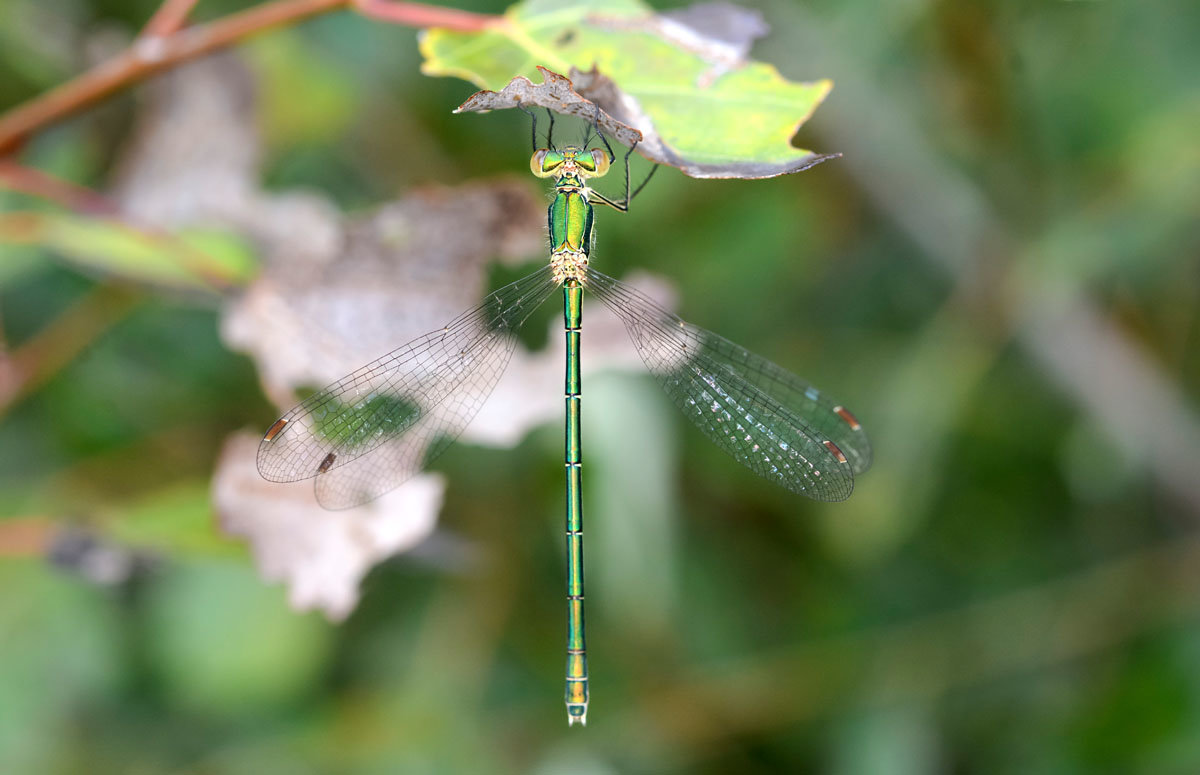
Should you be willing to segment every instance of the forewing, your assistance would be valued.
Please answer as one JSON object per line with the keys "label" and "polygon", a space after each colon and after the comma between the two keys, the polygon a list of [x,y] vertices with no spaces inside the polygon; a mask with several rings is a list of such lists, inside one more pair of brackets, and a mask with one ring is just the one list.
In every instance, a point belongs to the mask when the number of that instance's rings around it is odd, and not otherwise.
{"label": "forewing", "polygon": [[463,356],[467,361],[459,367],[468,375],[440,401],[427,407],[403,434],[389,437],[375,449],[317,477],[314,486],[318,502],[327,509],[345,509],[370,501],[393,489],[424,468],[450,446],[479,411],[503,374],[515,347],[516,339],[509,334],[499,334],[482,341]]}
{"label": "forewing", "polygon": [[755,473],[794,492],[819,500],[838,501],[850,496],[856,466],[838,442],[823,430],[828,427],[839,438],[851,438],[854,457],[864,469],[871,456],[862,429],[848,430],[851,423],[841,417],[829,402],[802,380],[770,362],[709,331],[687,323],[636,290],[594,270],[589,270],[586,287],[620,317],[647,367],[680,409],[715,443]]}
{"label": "forewing", "polygon": [[[282,482],[332,476],[330,485],[317,487],[342,507],[370,500],[420,470],[440,450],[438,438],[455,438],[479,409],[506,366],[514,346],[512,334],[557,285],[548,266],[489,295],[480,305],[439,330],[426,334],[333,383],[290,410],[274,423],[259,446],[258,469],[266,479]],[[367,492],[349,484],[372,474],[384,474],[389,486],[365,497],[351,496],[351,492]],[[353,464],[354,470],[337,473]]]}

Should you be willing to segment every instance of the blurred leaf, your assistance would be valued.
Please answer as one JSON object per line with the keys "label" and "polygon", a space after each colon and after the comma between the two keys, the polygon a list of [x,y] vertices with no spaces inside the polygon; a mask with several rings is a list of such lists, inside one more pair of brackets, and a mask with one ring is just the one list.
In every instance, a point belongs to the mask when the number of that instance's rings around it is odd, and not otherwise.
{"label": "blurred leaf", "polygon": [[51,8],[34,0],[7,0],[0,8],[0,63],[21,79],[49,88],[75,70],[74,60],[77,55],[72,27],[77,21],[81,10],[76,3],[61,4]]}
{"label": "blurred leaf", "polygon": [[261,81],[261,104],[257,110],[261,132],[268,145],[275,147],[331,144],[346,132],[358,109],[361,86],[345,74],[336,60],[315,49],[296,31],[284,30],[258,39],[244,49]]}
{"label": "blurred leaf", "polygon": [[240,546],[213,530],[214,520],[207,482],[196,481],[151,492],[136,503],[122,508],[118,518],[107,521],[106,535],[131,546],[158,551],[172,556],[209,555],[215,554],[245,556]]}
{"label": "blurred leaf", "polygon": [[660,635],[668,626],[676,601],[678,539],[676,526],[678,509],[679,428],[670,402],[655,383],[643,374],[621,377],[610,373],[590,380],[582,424],[588,428],[589,480],[585,504],[595,526],[590,537],[595,569],[593,575],[603,593],[598,601],[614,620],[621,620],[631,636],[639,631]]}
{"label": "blurred leaf", "polygon": [[[524,182],[494,180],[449,188],[425,189],[388,203],[361,217],[342,219],[336,211],[329,215],[331,237],[325,245],[310,239],[307,254],[291,249],[298,228],[285,211],[264,202],[259,223],[270,223],[272,211],[288,217],[279,219],[278,236],[262,242],[269,257],[264,270],[226,310],[221,335],[231,349],[248,352],[256,360],[267,394],[284,406],[294,403],[294,389],[328,384],[404,342],[443,324],[479,301],[485,289],[486,268],[495,257],[524,258],[545,245],[545,210]],[[310,227],[319,217],[313,214],[303,226]]]}
{"label": "blurred leaf", "polygon": [[917,775],[939,771],[938,744],[933,715],[918,704],[904,704],[888,709],[841,720],[840,727],[833,736],[833,765],[829,771],[838,775],[856,775],[860,773],[875,775]]}
{"label": "blurred leaf", "polygon": [[[373,422],[375,417],[384,417],[383,425],[386,429],[392,423],[406,430],[412,418],[420,415],[423,409],[418,403],[403,396],[394,396],[385,394],[370,396],[364,402],[351,404],[341,402],[334,391],[330,391],[321,399],[324,406],[323,413],[315,417],[314,434],[324,441],[338,443],[352,450],[371,441],[376,428]],[[384,433],[398,433],[395,429]]]}
{"label": "blurred leaf", "polygon": [[425,540],[434,529],[445,486],[441,476],[421,474],[401,487],[357,508],[335,511],[323,509],[317,503],[312,482],[275,483],[266,481],[259,473],[256,460],[260,438],[257,434],[239,433],[228,438],[214,475],[211,498],[223,531],[246,539],[262,577],[287,584],[290,605],[297,610],[319,609],[331,620],[345,619],[359,602],[361,581],[373,565],[387,557],[409,549]]}
{"label": "blurred leaf", "polygon": [[679,168],[692,177],[763,178],[802,170],[830,157],[791,146],[791,139],[832,88],[831,80],[792,84],[772,66],[745,59],[751,41],[767,30],[755,14],[722,3],[705,4],[672,14],[657,15],[638,0],[614,0],[604,3],[533,0],[510,7],[502,24],[474,34],[432,28],[421,37],[425,74],[458,76],[487,89],[500,90],[515,76],[536,77],[538,65],[571,75],[578,93],[599,103],[609,114],[641,131],[646,138],[637,148],[647,158]]}
{"label": "blurred leaf", "polygon": [[194,711],[224,715],[259,713],[287,705],[308,690],[322,665],[330,644],[330,630],[314,615],[297,615],[288,609],[281,589],[263,586],[252,569],[241,562],[216,561],[172,566],[154,587],[148,605],[148,632],[150,656],[169,697],[178,705]]}
{"label": "blurred leaf", "polygon": [[244,283],[253,275],[255,264],[252,254],[244,243],[231,236],[209,231],[193,231],[176,236],[148,233],[111,219],[70,214],[25,211],[0,214],[0,245],[33,245],[43,247],[82,267],[99,271],[136,282],[182,290],[217,290]]}
{"label": "blurred leaf", "polygon": [[4,260],[0,262],[0,290],[10,285],[15,285],[28,275],[36,271],[43,263],[35,251],[28,246],[8,246],[4,251]]}
{"label": "blurred leaf", "polygon": [[0,565],[0,585],[9,592],[0,598],[0,682],[0,772],[50,772],[48,763],[59,754],[81,703],[92,702],[116,689],[122,664],[119,621],[101,591],[62,576],[40,560],[32,561],[6,561]]}

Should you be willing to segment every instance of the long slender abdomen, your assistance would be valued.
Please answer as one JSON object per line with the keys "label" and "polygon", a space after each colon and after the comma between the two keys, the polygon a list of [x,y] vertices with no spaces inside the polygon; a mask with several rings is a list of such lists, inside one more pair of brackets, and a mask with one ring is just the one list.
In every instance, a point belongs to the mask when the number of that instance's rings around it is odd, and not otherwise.
{"label": "long slender abdomen", "polygon": [[566,537],[568,569],[567,591],[568,615],[566,687],[565,694],[569,725],[576,723],[586,724],[586,715],[589,695],[584,620],[584,589],[582,511],[580,336],[583,288],[577,279],[571,278],[564,283],[564,320],[566,343],[565,400]]}

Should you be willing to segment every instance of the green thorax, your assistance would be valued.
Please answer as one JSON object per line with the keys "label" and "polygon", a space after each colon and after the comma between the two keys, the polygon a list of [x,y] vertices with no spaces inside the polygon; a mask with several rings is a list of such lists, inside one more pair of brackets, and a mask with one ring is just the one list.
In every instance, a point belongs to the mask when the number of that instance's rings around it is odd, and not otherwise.
{"label": "green thorax", "polygon": [[587,255],[590,251],[593,222],[593,208],[587,200],[582,180],[572,175],[565,175],[557,181],[555,188],[555,196],[548,210],[549,231],[552,254],[565,252],[580,253]]}

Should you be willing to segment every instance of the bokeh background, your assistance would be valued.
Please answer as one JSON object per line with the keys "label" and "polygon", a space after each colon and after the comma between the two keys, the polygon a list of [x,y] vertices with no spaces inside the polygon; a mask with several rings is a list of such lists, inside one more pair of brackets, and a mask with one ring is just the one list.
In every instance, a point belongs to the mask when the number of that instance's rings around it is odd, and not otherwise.
{"label": "bokeh background", "polygon": [[[687,317],[793,369],[851,406],[875,441],[876,463],[846,504],[806,502],[749,474],[690,427],[625,353],[599,355],[584,401],[591,710],[586,730],[568,729],[561,699],[564,660],[561,429],[557,415],[511,420],[510,448],[467,439],[434,464],[438,518],[374,546],[405,548],[366,573],[359,600],[321,605],[323,575],[291,577],[270,563],[270,544],[304,533],[304,524],[276,522],[255,540],[216,507],[213,478],[237,433],[261,434],[278,413],[260,362],[231,333],[231,316],[256,291],[184,292],[83,265],[67,247],[0,242],[0,771],[5,773],[1190,773],[1200,771],[1200,5],[1185,2],[752,2],[772,31],[753,50],[794,80],[832,77],[836,86],[796,144],[845,157],[793,176],[765,181],[695,181],[665,168],[626,216],[599,212],[595,263],[610,274],[648,273]],[[449,113],[475,89],[421,75],[414,31],[343,12],[254,38],[231,56],[139,86],[33,138],[22,162],[136,209],[164,229],[227,191],[206,191],[186,148],[227,161],[244,175],[234,197],[249,223],[210,219],[207,246],[259,267],[283,299],[333,294],[351,308],[386,283],[341,264],[301,274],[279,292],[290,270],[287,242],[272,242],[250,201],[276,204],[275,237],[327,220],[362,229],[383,207],[454,207],[463,186],[482,186],[506,206],[477,205],[480,257],[468,270],[438,268],[436,252],[404,271],[429,275],[376,301],[419,331],[440,325],[440,306],[412,313],[414,289],[452,310],[537,265],[543,192],[527,174],[528,124],[519,115]],[[0,5],[0,108],[18,105],[126,45],[157,4],[150,0],[10,0]],[[528,415],[523,402],[559,394],[556,365],[540,386],[496,396],[496,417]],[[529,325],[528,358],[555,361],[552,303]],[[0,210],[11,213],[62,210],[12,189],[0,192]],[[204,0],[193,16],[201,21],[247,6],[233,0]]]}

